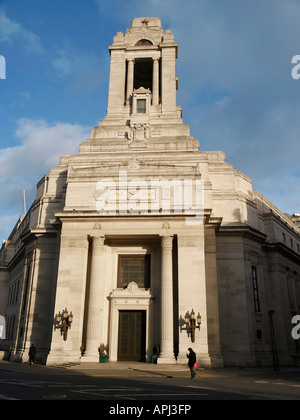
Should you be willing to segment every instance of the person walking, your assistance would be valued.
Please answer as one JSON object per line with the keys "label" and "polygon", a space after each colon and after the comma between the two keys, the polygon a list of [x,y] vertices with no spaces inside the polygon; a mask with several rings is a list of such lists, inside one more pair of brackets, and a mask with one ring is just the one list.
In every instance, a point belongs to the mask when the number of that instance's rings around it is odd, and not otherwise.
{"label": "person walking", "polygon": [[29,363],[30,365],[35,362],[36,351],[36,347],[32,344],[29,351],[28,356],[29,354]]}
{"label": "person walking", "polygon": [[193,350],[192,348],[188,348],[189,354],[186,355],[189,360],[188,361],[188,365],[190,369],[191,375],[191,379],[193,379],[196,375],[195,371],[194,370],[194,366],[196,362],[196,354]]}

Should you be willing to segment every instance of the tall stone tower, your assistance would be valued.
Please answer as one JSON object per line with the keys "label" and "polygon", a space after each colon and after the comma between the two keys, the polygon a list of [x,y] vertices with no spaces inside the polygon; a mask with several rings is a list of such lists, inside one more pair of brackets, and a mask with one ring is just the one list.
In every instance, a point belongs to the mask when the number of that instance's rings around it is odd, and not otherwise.
{"label": "tall stone tower", "polygon": [[[134,19],[131,23],[131,27],[125,35],[118,33],[110,49],[111,59],[110,85],[107,118],[119,118],[122,114],[126,119],[130,116],[143,113],[152,120],[161,116],[178,119],[178,112],[176,104],[176,90],[177,86],[176,71],[177,45],[174,41],[174,35],[169,31],[163,32],[159,18],[147,18],[143,19]],[[147,118],[142,121],[147,122]]]}
{"label": "tall stone tower", "polygon": [[[208,350],[204,231],[204,217],[209,226],[209,214],[205,217],[203,204],[204,190],[198,141],[189,135],[189,127],[183,123],[181,109],[176,103],[177,78],[176,65],[178,46],[171,31],[163,32],[159,18],[134,18],[126,34],[118,33],[110,47],[111,63],[107,115],[92,131],[91,138],[82,143],[78,155],[62,157],[61,168],[65,167],[66,183],[66,197],[63,210],[54,213],[62,223],[62,236],[56,298],[56,313],[66,304],[66,288],[71,290],[70,307],[81,318],[81,323],[72,326],[71,336],[75,342],[62,343],[60,337],[54,332],[50,359],[55,359],[57,353],[74,358],[80,347],[84,349],[83,360],[97,360],[99,346],[109,347],[110,360],[126,360],[133,347],[142,347],[143,356],[137,359],[150,360],[154,347],[160,349],[159,363],[175,363],[174,353],[186,363],[185,353],[191,341],[190,334],[184,327],[184,315],[191,314],[193,309],[202,316],[201,335],[197,328],[198,341],[193,345],[204,363],[211,365],[211,358],[219,359],[218,337],[210,355]],[[217,324],[218,308],[216,294],[210,307]],[[126,281],[121,278],[126,270],[130,273]],[[138,332],[130,338],[132,328]],[[82,284],[82,276],[87,277]],[[214,231],[215,221],[211,225]]]}
{"label": "tall stone tower", "polygon": [[[103,121],[92,131],[92,139],[102,139],[102,150],[104,150],[105,144],[126,139],[129,150],[156,149],[162,149],[164,142],[167,149],[198,148],[198,143],[189,138],[189,127],[182,122],[182,110],[176,103],[176,93],[178,86],[178,79],[176,75],[176,62],[178,51],[178,45],[174,40],[174,36],[170,30],[162,31],[160,19],[156,18],[136,18],[132,20],[130,29],[124,34],[120,32],[114,38],[113,44],[109,47],[111,58],[109,90],[107,114]],[[86,150],[83,145],[81,150]],[[181,144],[184,136],[184,144]]]}

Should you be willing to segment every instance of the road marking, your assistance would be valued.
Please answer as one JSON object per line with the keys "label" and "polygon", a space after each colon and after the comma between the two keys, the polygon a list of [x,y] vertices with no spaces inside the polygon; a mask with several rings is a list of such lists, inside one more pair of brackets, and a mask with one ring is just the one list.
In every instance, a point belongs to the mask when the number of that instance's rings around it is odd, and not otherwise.
{"label": "road marking", "polygon": [[[163,393],[155,394],[151,393],[147,393],[145,394],[137,394],[136,396],[140,397],[141,396],[164,396],[162,397],[171,396],[182,396],[180,397],[187,396],[207,396],[210,394],[188,393]],[[117,397],[123,397],[123,395],[117,395]]]}
{"label": "road marking", "polygon": [[256,381],[253,383],[264,384],[268,384],[271,382],[269,381],[259,380],[261,381]]}
{"label": "road marking", "polygon": [[127,391],[138,392],[143,390],[140,388],[128,387],[112,387],[110,388],[101,388],[101,392],[108,392]]}
{"label": "road marking", "polygon": [[67,398],[67,395],[47,395],[43,396],[43,399],[51,399],[49,400],[62,399]]}
{"label": "road marking", "polygon": [[48,388],[97,388],[97,385],[87,385],[65,384],[58,384],[56,385],[48,385]]}
{"label": "road marking", "polygon": [[[98,391],[94,389],[90,390],[86,389],[87,390],[71,390],[71,392],[81,394],[85,394],[87,395],[107,398],[108,396],[107,394],[103,393],[103,389],[99,389],[99,392],[96,392]],[[119,395],[110,395],[111,399],[119,399],[117,398],[128,400],[135,400],[135,398],[127,397],[129,396],[123,397]]]}
{"label": "road marking", "polygon": [[275,382],[277,383],[271,383],[271,385],[288,386],[289,386],[289,384],[280,382]]}
{"label": "road marking", "polygon": [[14,401],[12,400],[16,401],[20,399],[5,396],[5,395],[0,394],[0,399],[5,400],[9,400]]}
{"label": "road marking", "polygon": [[[8,380],[6,381],[2,381],[0,382],[5,383],[9,385],[13,385],[29,387],[39,388],[43,388],[43,386],[39,385],[38,386],[36,382],[31,382],[12,380]],[[39,381],[38,383],[40,383]]]}
{"label": "road marking", "polygon": [[[72,389],[71,391],[74,393],[84,394],[105,397],[107,397],[107,392],[115,392],[109,396],[116,399],[120,398],[126,400],[135,400],[141,397],[157,397],[157,396],[165,398],[166,397],[189,397],[194,396],[199,397],[210,396],[206,393],[196,393],[198,392],[192,393],[184,392],[180,393],[172,392],[167,393],[165,392],[156,393],[148,392],[145,390],[137,388],[119,388],[111,388],[87,389],[77,389],[79,390]],[[135,394],[130,396],[127,394],[115,393],[119,391],[122,392],[126,391],[135,392]],[[145,391],[142,394],[141,391]]]}
{"label": "road marking", "polygon": [[281,386],[291,387],[300,388],[300,385],[295,384],[291,384],[282,382],[278,382],[264,381],[255,381],[255,383],[260,384],[265,384]]}

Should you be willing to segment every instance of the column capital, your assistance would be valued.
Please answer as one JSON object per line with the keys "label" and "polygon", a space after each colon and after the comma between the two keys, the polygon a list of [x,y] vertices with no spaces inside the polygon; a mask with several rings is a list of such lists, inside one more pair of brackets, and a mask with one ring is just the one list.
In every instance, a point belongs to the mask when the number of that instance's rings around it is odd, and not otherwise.
{"label": "column capital", "polygon": [[171,235],[167,236],[162,236],[161,239],[161,244],[162,248],[173,248],[173,236]]}
{"label": "column capital", "polygon": [[93,236],[92,239],[92,247],[96,249],[102,249],[104,245],[105,237],[106,236]]}

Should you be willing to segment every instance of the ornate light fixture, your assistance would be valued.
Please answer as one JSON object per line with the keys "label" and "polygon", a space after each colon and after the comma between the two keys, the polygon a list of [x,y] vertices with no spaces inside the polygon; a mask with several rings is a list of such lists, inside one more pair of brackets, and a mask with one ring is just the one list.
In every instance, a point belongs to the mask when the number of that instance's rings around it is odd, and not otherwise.
{"label": "ornate light fixture", "polygon": [[62,312],[62,314],[59,312],[55,317],[55,328],[60,330],[64,340],[65,341],[67,340],[68,330],[69,329],[71,329],[71,325],[73,321],[73,316],[72,311],[69,313],[66,307]]}
{"label": "ornate light fixture", "polygon": [[[187,330],[188,331],[188,335],[191,334],[191,342],[194,343],[195,341],[195,332],[196,328],[198,328],[200,332],[201,320],[201,316],[199,312],[198,313],[197,318],[194,311],[194,309],[193,308],[191,313],[187,312],[185,316],[186,331]],[[197,322],[197,326],[196,324]]]}

